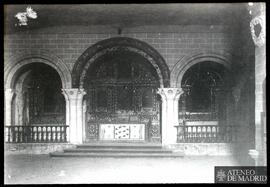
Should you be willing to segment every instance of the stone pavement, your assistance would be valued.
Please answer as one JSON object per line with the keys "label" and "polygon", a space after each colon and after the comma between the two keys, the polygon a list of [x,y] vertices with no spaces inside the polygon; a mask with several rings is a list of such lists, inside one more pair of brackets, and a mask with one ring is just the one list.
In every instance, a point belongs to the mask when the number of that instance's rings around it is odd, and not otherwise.
{"label": "stone pavement", "polygon": [[214,183],[214,166],[228,166],[251,165],[253,164],[250,160],[240,163],[239,160],[245,161],[244,160],[229,156],[192,156],[180,158],[53,158],[48,155],[19,155],[5,155],[4,166],[5,184],[71,184],[106,183]]}

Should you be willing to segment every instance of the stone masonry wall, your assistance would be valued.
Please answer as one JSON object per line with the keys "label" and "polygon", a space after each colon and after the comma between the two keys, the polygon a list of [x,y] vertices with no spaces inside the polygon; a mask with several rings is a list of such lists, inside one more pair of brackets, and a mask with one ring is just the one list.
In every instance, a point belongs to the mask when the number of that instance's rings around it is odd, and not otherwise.
{"label": "stone masonry wall", "polygon": [[184,56],[206,51],[217,51],[220,53],[234,53],[238,44],[235,39],[237,35],[227,30],[219,27],[212,29],[214,27],[202,26],[193,26],[182,28],[177,30],[175,29],[168,32],[164,31],[158,33],[159,27],[156,28],[155,31],[145,29],[141,31],[131,29],[120,35],[118,35],[111,31],[104,33],[104,30],[94,33],[90,32],[87,30],[79,27],[73,28],[52,28],[47,30],[41,30],[37,32],[30,32],[28,33],[24,32],[17,34],[4,35],[4,49],[5,64],[11,55],[16,55],[16,53],[34,50],[37,51],[45,51],[61,58],[68,66],[71,71],[78,57],[88,48],[99,41],[113,37],[118,37],[120,36],[134,38],[138,39],[147,43],[156,49],[163,57],[168,65],[169,69],[172,70],[173,66]]}

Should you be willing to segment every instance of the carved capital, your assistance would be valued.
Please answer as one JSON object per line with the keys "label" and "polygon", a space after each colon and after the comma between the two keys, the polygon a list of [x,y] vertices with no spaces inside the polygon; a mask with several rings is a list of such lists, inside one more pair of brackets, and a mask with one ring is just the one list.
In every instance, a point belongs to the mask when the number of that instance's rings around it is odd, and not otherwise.
{"label": "carved capital", "polygon": [[65,98],[68,98],[70,100],[78,100],[83,98],[83,96],[87,93],[83,90],[85,89],[80,89],[74,88],[76,89],[62,89],[62,93],[64,94]]}
{"label": "carved capital", "polygon": [[7,100],[11,100],[14,94],[15,94],[15,90],[13,89],[5,89],[5,99]]}
{"label": "carved capital", "polygon": [[183,92],[184,91],[180,88],[159,88],[157,92],[160,96],[161,95],[163,101],[173,100],[174,101],[178,101],[178,100],[180,96]]}

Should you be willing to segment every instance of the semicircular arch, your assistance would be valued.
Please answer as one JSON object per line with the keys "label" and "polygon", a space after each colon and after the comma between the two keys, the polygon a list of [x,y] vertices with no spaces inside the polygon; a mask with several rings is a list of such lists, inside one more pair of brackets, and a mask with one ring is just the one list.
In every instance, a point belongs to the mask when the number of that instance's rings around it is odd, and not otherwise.
{"label": "semicircular arch", "polygon": [[6,89],[13,88],[14,86],[14,81],[17,77],[18,73],[21,69],[27,65],[34,63],[41,63],[46,64],[55,69],[58,73],[61,79],[62,84],[62,88],[63,88],[67,89],[72,87],[71,82],[72,81],[71,74],[68,68],[64,62],[58,57],[50,54],[42,53],[37,53],[31,52],[33,53],[24,54],[26,53],[17,54],[11,57],[9,61],[7,62],[5,67],[4,70],[4,84]]}
{"label": "semicircular arch", "polygon": [[106,39],[96,43],[88,48],[77,60],[72,71],[72,86],[75,88],[82,88],[84,80],[86,76],[87,71],[91,64],[97,59],[108,52],[111,52],[120,48],[126,50],[137,53],[145,58],[152,64],[155,69],[160,80],[160,87],[170,87],[170,72],[168,67],[163,57],[152,47],[148,44],[142,41],[136,39],[125,37],[116,37],[114,38]]}
{"label": "semicircular arch", "polygon": [[173,68],[171,72],[171,86],[174,87],[179,87],[180,89],[181,85],[182,79],[187,70],[194,65],[198,63],[207,61],[221,64],[222,65],[229,71],[230,71],[231,67],[231,57],[230,55],[226,56],[218,53],[212,52],[204,52],[200,53],[196,53],[191,55],[186,56],[179,61],[178,62]]}

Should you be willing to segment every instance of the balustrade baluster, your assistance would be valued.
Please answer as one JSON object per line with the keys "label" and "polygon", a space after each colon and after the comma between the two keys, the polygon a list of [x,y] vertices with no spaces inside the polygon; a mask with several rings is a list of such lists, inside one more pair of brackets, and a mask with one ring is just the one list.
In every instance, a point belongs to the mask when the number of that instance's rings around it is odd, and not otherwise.
{"label": "balustrade baluster", "polygon": [[208,136],[209,132],[208,134],[209,129],[208,131],[208,126],[205,126],[205,141],[208,142],[209,138],[209,134]]}
{"label": "balustrade baluster", "polygon": [[55,141],[58,142],[58,131],[59,127],[54,128],[56,129],[56,133],[55,138],[56,136]]}
{"label": "balustrade baluster", "polygon": [[65,129],[64,136],[64,141],[67,142],[67,135],[68,127],[66,126],[64,126],[64,131]]}
{"label": "balustrade baluster", "polygon": [[214,142],[217,142],[217,126],[214,126]]}
{"label": "balustrade baluster", "polygon": [[31,141],[31,132],[32,134],[31,126],[27,126],[27,134],[26,141],[29,142]]}
{"label": "balustrade baluster", "polygon": [[24,141],[25,128],[21,126],[20,129],[20,142],[23,143]]}
{"label": "balustrade baluster", "polygon": [[65,131],[66,133],[66,126],[63,126],[63,134],[62,132],[63,136],[63,142],[66,142],[65,133],[66,135]]}
{"label": "balustrade baluster", "polygon": [[18,142],[22,142],[22,128],[20,127],[18,127]]}
{"label": "balustrade baluster", "polygon": [[55,138],[56,140],[55,135],[55,127],[52,128],[53,136],[53,142],[55,142]]}
{"label": "balustrade baluster", "polygon": [[198,130],[198,126],[196,126],[195,128],[194,139],[195,137],[195,142],[199,141],[198,140],[197,136]]}
{"label": "balustrade baluster", "polygon": [[192,141],[191,140],[191,134],[192,128],[190,127],[188,127],[188,132],[187,130],[188,134],[188,142]]}
{"label": "balustrade baluster", "polygon": [[188,127],[184,127],[184,137],[186,143],[188,140]]}
{"label": "balustrade baluster", "polygon": [[186,127],[184,128],[185,142],[188,142],[188,135],[189,131],[188,133],[188,127]]}
{"label": "balustrade baluster", "polygon": [[208,139],[208,126],[205,126],[205,140],[207,143]]}
{"label": "balustrade baluster", "polygon": [[60,129],[61,129],[60,132],[60,142],[64,142],[64,135],[63,137],[64,133],[64,126],[61,126]]}
{"label": "balustrade baluster", "polygon": [[58,134],[59,138],[59,142],[62,142],[62,126],[60,126],[59,129],[59,136]]}
{"label": "balustrade baluster", "polygon": [[38,127],[39,136],[38,137],[38,141],[41,142],[42,142],[42,127]]}
{"label": "balustrade baluster", "polygon": [[194,134],[195,136],[194,129],[196,132],[196,127],[194,125],[192,128],[192,142],[195,142]]}
{"label": "balustrade baluster", "polygon": [[38,131],[38,127],[36,127],[35,130],[35,142],[38,142],[38,135],[39,137]]}
{"label": "balustrade baluster", "polygon": [[14,133],[13,131],[14,135],[14,143],[17,143],[18,141],[18,136],[19,132],[18,131],[18,127],[14,127]]}
{"label": "balustrade baluster", "polygon": [[26,127],[27,126],[22,126],[21,129],[21,142],[24,143],[25,141]]}
{"label": "balustrade baluster", "polygon": [[7,133],[8,131],[7,139],[8,137],[8,142],[11,142],[11,128],[9,127],[7,127]]}
{"label": "balustrade baluster", "polygon": [[39,134],[38,131],[38,127],[36,127],[35,136],[35,143],[38,142],[38,138]]}
{"label": "balustrade baluster", "polygon": [[47,136],[46,140],[49,144],[50,140],[50,126],[47,126],[46,132],[47,130]]}
{"label": "balustrade baluster", "polygon": [[45,142],[48,143],[48,126],[45,126]]}
{"label": "balustrade baluster", "polygon": [[15,134],[15,141],[13,142],[19,143],[19,135],[20,135],[19,131],[19,127],[15,127],[14,129],[16,130],[14,130]]}
{"label": "balustrade baluster", "polygon": [[14,144],[16,141],[16,136],[15,131],[15,127],[11,127],[11,140]]}
{"label": "balustrade baluster", "polygon": [[22,129],[22,142],[28,142],[26,141],[27,133],[27,126],[23,126]]}
{"label": "balustrade baluster", "polygon": [[32,128],[31,141],[32,143],[35,142],[35,127],[34,126],[30,127]]}
{"label": "balustrade baluster", "polygon": [[41,142],[44,142],[44,130],[43,132],[44,128],[42,126],[41,129]]}
{"label": "balustrade baluster", "polygon": [[209,131],[209,135],[208,133],[209,138],[208,142],[212,142],[212,127],[210,126],[208,127]]}
{"label": "balustrade baluster", "polygon": [[14,127],[10,127],[11,135],[10,133],[11,138],[10,136],[11,139],[11,142],[15,142],[14,135]]}
{"label": "balustrade baluster", "polygon": [[193,139],[193,127],[191,127],[190,130],[190,140],[192,143]]}
{"label": "balustrade baluster", "polygon": [[20,142],[21,138],[21,136],[20,127],[16,127],[16,130],[17,134],[16,132],[17,136],[16,138],[17,138],[16,142]]}
{"label": "balustrade baluster", "polygon": [[53,138],[52,125],[50,128],[50,142],[53,142]]}
{"label": "balustrade baluster", "polygon": [[47,126],[43,127],[43,136],[44,142],[47,142]]}
{"label": "balustrade baluster", "polygon": [[201,132],[202,134],[201,130],[201,126],[198,126],[197,129],[197,141],[200,142],[201,140]]}
{"label": "balustrade baluster", "polygon": [[63,142],[62,135],[63,137],[63,127],[61,125],[59,128],[59,142]]}

